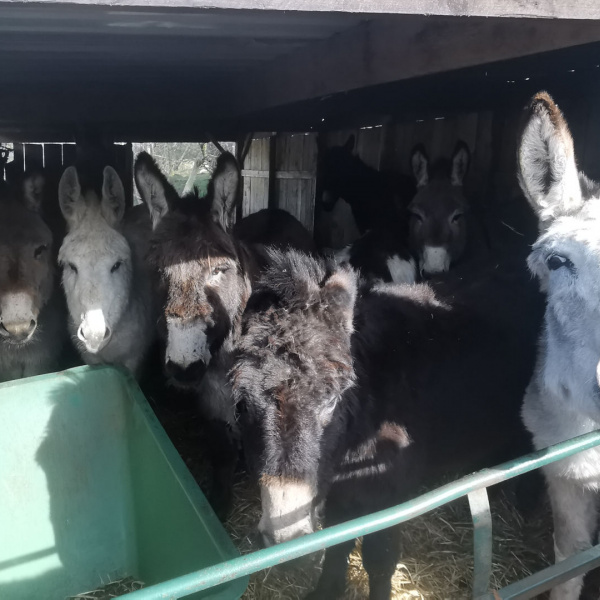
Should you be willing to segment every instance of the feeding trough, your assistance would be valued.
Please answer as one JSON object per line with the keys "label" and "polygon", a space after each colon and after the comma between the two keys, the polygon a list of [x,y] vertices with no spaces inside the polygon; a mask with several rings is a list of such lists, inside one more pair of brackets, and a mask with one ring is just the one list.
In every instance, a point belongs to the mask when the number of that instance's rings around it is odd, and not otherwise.
{"label": "feeding trough", "polygon": [[[0,385],[0,553],[0,597],[15,600],[62,600],[130,577],[149,586],[232,558],[239,555],[132,378],[111,367],[83,367]],[[248,583],[244,578],[212,589],[189,598],[238,599]]]}

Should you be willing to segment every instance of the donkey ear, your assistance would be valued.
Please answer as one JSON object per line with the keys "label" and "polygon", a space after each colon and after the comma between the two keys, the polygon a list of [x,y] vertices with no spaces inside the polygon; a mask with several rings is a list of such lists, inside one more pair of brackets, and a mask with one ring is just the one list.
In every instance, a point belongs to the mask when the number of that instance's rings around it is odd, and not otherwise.
{"label": "donkey ear", "polygon": [[161,171],[152,157],[147,152],[141,152],[138,156],[135,163],[134,172],[136,186],[142,199],[149,209],[153,226],[155,228],[163,217],[168,213],[171,208],[173,201],[179,197],[177,193]]}
{"label": "donkey ear", "polygon": [[419,143],[413,150],[411,157],[411,167],[416,183],[417,187],[422,187],[428,184],[429,178],[428,168],[429,166],[429,160],[423,145]]}
{"label": "donkey ear", "polygon": [[44,175],[39,172],[34,172],[25,177],[22,188],[24,202],[28,209],[38,213],[41,212],[44,195],[45,183],[46,183]]}
{"label": "donkey ear", "polygon": [[321,294],[322,301],[331,308],[339,312],[339,316],[345,329],[350,334],[353,330],[353,323],[354,309],[357,293],[357,276],[355,271],[350,268],[341,267],[337,269],[325,282],[322,287]]}
{"label": "donkey ear", "polygon": [[351,134],[343,146],[344,150],[348,152],[349,153],[353,153],[355,148],[356,142],[356,138],[354,134]]}
{"label": "donkey ear", "polygon": [[566,122],[560,110],[551,97],[545,92],[540,92],[533,97],[528,109],[528,119],[522,135],[518,152],[518,177],[521,188],[540,220],[540,229],[545,229],[555,219],[561,215],[578,208],[583,204],[583,200],[574,153],[573,141]]}
{"label": "donkey ear", "polygon": [[118,174],[112,166],[105,166],[103,173],[103,180],[101,210],[103,215],[109,224],[113,225],[121,221],[125,212],[125,193],[123,184]]}
{"label": "donkey ear", "polygon": [[237,161],[231,153],[226,152],[219,156],[210,184],[209,194],[212,198],[212,204],[211,211],[216,221],[220,223],[225,230],[229,229],[232,225],[234,220],[234,213],[237,203],[240,175]]}
{"label": "donkey ear", "polygon": [[470,165],[470,152],[468,146],[464,141],[461,140],[457,142],[452,158],[451,181],[452,185],[457,186],[462,186]]}
{"label": "donkey ear", "polygon": [[60,179],[58,193],[61,211],[69,227],[75,226],[79,221],[85,211],[85,204],[81,194],[81,189],[76,168],[72,166],[66,169]]}

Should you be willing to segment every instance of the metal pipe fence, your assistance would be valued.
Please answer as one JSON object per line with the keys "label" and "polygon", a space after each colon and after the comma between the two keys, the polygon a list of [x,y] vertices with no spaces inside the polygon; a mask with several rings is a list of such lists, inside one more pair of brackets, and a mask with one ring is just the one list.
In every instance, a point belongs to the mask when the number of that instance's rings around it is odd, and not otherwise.
{"label": "metal pipe fence", "polygon": [[492,537],[491,516],[487,493],[489,487],[600,445],[600,431],[594,431],[494,467],[482,470],[391,508],[373,513],[266,549],[261,550],[122,596],[128,600],[160,600],[181,598],[327,548],[410,520],[464,496],[468,497],[474,525],[474,558],[473,597],[477,600],[513,600],[530,598],[564,581],[600,565],[600,544],[499,590],[490,590],[492,554]]}

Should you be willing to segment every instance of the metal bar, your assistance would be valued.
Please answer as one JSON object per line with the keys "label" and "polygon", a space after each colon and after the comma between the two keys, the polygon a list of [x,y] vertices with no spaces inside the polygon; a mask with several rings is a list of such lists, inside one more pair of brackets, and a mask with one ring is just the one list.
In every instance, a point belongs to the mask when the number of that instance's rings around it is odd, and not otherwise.
{"label": "metal bar", "polygon": [[499,590],[485,595],[481,600],[524,600],[534,597],[543,592],[549,590],[558,584],[584,573],[600,565],[600,544],[581,552]]}
{"label": "metal bar", "polygon": [[326,548],[407,521],[448,503],[483,487],[493,485],[594,447],[600,445],[600,431],[594,431],[492,468],[483,470],[441,487],[400,505],[362,517],[265,549],[243,556],[122,596],[130,600],[159,600],[180,598]]}
{"label": "metal bar", "polygon": [[475,599],[485,594],[489,591],[492,565],[492,522],[489,502],[487,488],[481,488],[468,494],[468,499],[472,517],[474,528],[473,536],[474,540],[474,562],[473,585],[472,595]]}

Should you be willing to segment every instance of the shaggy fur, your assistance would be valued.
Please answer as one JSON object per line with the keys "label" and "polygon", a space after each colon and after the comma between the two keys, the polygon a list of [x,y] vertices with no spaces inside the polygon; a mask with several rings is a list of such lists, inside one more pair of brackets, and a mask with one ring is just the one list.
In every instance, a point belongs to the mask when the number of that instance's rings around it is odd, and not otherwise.
{"label": "shaggy fur", "polygon": [[126,367],[139,377],[144,360],[156,334],[156,293],[152,284],[152,274],[143,261],[150,232],[150,222],[144,209],[134,208],[125,216],[125,193],[119,177],[111,167],[104,168],[104,180],[101,199],[93,190],[82,190],[76,169],[70,166],[62,176],[59,186],[59,202],[69,230],[59,251],[59,262],[63,269],[62,280],[70,315],[69,329],[83,360],[88,364],[118,364]]}
{"label": "shaggy fur", "polygon": [[[421,485],[433,483],[448,472],[465,473],[527,452],[530,443],[519,417],[520,402],[533,368],[536,340],[542,310],[541,299],[527,273],[491,268],[469,284],[449,275],[436,284],[362,286],[359,290],[354,273],[292,252],[271,254],[272,266],[253,293],[244,318],[244,331],[232,377],[247,459],[260,482],[264,510],[259,527],[266,543],[281,542],[313,530],[316,508],[325,500],[325,526],[391,506],[414,496]],[[397,527],[364,538],[363,561],[370,578],[370,598],[389,599],[391,579],[398,557]],[[350,542],[328,550],[315,598],[343,597]]]}
{"label": "shaggy fur", "polygon": [[[541,92],[532,99],[518,153],[519,179],[522,189],[539,218],[540,234],[528,259],[529,266],[547,293],[547,305],[535,372],[524,399],[523,420],[533,435],[536,448],[542,448],[600,428],[600,391],[596,372],[600,357],[600,187],[577,171],[571,135],[561,111],[546,92]],[[553,509],[556,561],[561,560],[596,543],[600,481],[600,450],[592,449],[544,468]],[[579,576],[556,587],[551,594],[552,600],[576,600],[580,595],[583,577]]]}
{"label": "shaggy fur", "polygon": [[0,188],[0,209],[2,213],[0,220],[0,382],[48,372],[57,368],[66,337],[66,317],[55,281],[53,234],[40,216],[43,207],[44,179],[38,174],[25,178],[20,188],[11,193],[7,187]]}
{"label": "shaggy fur", "polygon": [[214,462],[223,469],[214,471],[221,482],[212,499],[216,508],[221,509],[228,504],[231,484],[223,473],[231,468],[230,460],[235,442],[228,430],[235,432],[234,408],[227,376],[232,365],[233,354],[241,336],[241,319],[255,279],[268,258],[261,243],[313,249],[310,233],[290,214],[280,210],[262,211],[243,220],[231,230],[231,219],[236,205],[239,177],[237,163],[231,154],[225,153],[220,156],[205,198],[199,198],[195,192],[181,199],[150,156],[144,152],[137,157],[135,168],[136,183],[143,199],[150,209],[154,227],[148,259],[159,271],[167,296],[162,318],[166,336],[165,368],[173,383],[198,391],[201,412],[220,431],[210,451]]}

